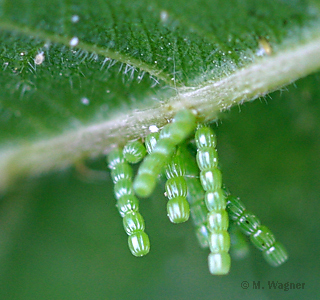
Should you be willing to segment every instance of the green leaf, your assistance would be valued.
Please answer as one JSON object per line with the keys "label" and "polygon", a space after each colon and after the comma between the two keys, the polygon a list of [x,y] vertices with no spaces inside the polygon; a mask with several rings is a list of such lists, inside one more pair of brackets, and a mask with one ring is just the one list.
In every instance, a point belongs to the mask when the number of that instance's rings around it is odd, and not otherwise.
{"label": "green leaf", "polygon": [[63,168],[89,157],[95,157],[107,152],[115,144],[124,144],[127,140],[147,134],[149,125],[163,126],[175,112],[183,107],[195,108],[198,112],[199,120],[211,120],[217,117],[217,113],[239,103],[256,98],[317,70],[320,66],[318,55],[320,47],[318,2],[298,1],[158,1],[74,1],[4,1],[0,1],[0,39],[1,43],[0,62],[2,66],[0,81],[2,88],[0,107],[0,165],[1,169],[0,188],[4,188],[18,177],[29,175],[38,175],[49,170]]}
{"label": "green leaf", "polygon": [[[269,267],[257,249],[250,247],[250,256],[243,261],[232,260],[230,275],[222,277],[209,275],[207,260],[208,252],[199,248],[191,221],[178,225],[170,223],[166,214],[167,199],[163,195],[164,187],[160,185],[150,199],[140,200],[140,211],[144,218],[151,245],[150,253],[142,258],[133,257],[128,248],[127,239],[113,194],[113,184],[111,179],[89,181],[91,173],[67,172],[52,173],[37,180],[29,180],[0,199],[0,288],[2,298],[8,300],[63,299],[120,299],[140,300],[145,299],[159,300],[166,299],[279,299],[279,294],[285,299],[319,299],[319,286],[318,282],[320,241],[316,235],[320,228],[319,218],[320,120],[320,72],[298,81],[286,91],[272,93],[267,101],[255,101],[233,109],[226,113],[216,130],[218,150],[224,181],[234,195],[240,196],[246,207],[258,215],[262,223],[269,227],[289,252],[289,261],[279,268]],[[268,284],[272,280],[285,283],[305,283],[304,289],[289,290],[269,289]],[[105,160],[101,159],[88,166],[94,169],[106,170]],[[253,281],[259,281],[264,289],[252,289]],[[249,289],[243,290],[240,285],[244,280],[250,283]]]}
{"label": "green leaf", "polygon": [[[254,211],[288,249],[290,260],[282,267],[273,269],[265,264],[259,252],[250,248],[251,256],[245,261],[233,261],[230,276],[220,278],[209,276],[206,253],[199,248],[190,223],[178,226],[170,224],[165,213],[166,202],[161,188],[147,201],[141,201],[141,210],[151,242],[151,253],[140,260],[130,254],[112,193],[113,185],[109,177],[101,182],[93,176],[97,174],[79,164],[76,171],[51,173],[35,180],[27,180],[0,196],[0,293],[2,298],[18,300],[53,299],[279,299],[279,292],[284,299],[319,299],[318,279],[320,242],[315,235],[319,232],[320,188],[319,183],[320,73],[307,77],[288,87],[288,91],[269,94],[267,105],[262,100],[237,107],[239,103],[252,100],[319,69],[320,59],[319,0],[217,1],[124,1],[0,0],[0,57],[1,61],[0,86],[0,186],[1,192],[19,177],[43,174],[51,170],[65,168],[86,158],[99,157],[115,145],[146,134],[150,124],[164,125],[179,108],[187,107],[199,110],[199,120],[223,118],[217,129],[219,157],[225,181],[233,194],[239,195],[249,209]],[[305,284],[305,288],[287,291],[268,289],[268,280]],[[104,158],[88,165],[94,169],[106,170]],[[264,289],[252,289],[252,281],[260,281]],[[251,283],[248,290],[240,289],[242,280]],[[78,46],[69,46],[74,37],[79,37]],[[231,111],[217,115],[232,106]]]}

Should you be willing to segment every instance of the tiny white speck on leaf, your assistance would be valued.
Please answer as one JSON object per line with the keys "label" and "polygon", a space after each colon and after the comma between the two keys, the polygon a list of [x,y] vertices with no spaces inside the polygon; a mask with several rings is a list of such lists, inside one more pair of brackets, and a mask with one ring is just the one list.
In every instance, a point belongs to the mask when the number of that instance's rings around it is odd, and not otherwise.
{"label": "tiny white speck on leaf", "polygon": [[78,37],[74,37],[69,41],[69,45],[73,47],[78,45],[79,41],[79,38]]}
{"label": "tiny white speck on leaf", "polygon": [[71,18],[72,23],[77,23],[80,19],[78,15],[73,15]]}
{"label": "tiny white speck on leaf", "polygon": [[160,12],[160,18],[162,22],[166,22],[168,19],[169,15],[167,11],[163,10]]}
{"label": "tiny white speck on leaf", "polygon": [[195,109],[191,109],[192,113],[196,116],[200,113]]}
{"label": "tiny white speck on leaf", "polygon": [[259,56],[271,55],[272,53],[272,48],[269,42],[264,38],[260,38],[259,41],[259,47],[257,51],[256,50],[256,55]]}
{"label": "tiny white speck on leaf", "polygon": [[42,52],[38,53],[35,57],[34,62],[37,66],[38,65],[42,64],[45,59],[44,52]]}
{"label": "tiny white speck on leaf", "polygon": [[159,128],[155,125],[150,125],[149,127],[149,131],[152,133],[158,132],[159,130]]}
{"label": "tiny white speck on leaf", "polygon": [[87,106],[88,105],[90,104],[90,100],[88,98],[84,97],[82,99],[81,97],[81,102],[82,104]]}

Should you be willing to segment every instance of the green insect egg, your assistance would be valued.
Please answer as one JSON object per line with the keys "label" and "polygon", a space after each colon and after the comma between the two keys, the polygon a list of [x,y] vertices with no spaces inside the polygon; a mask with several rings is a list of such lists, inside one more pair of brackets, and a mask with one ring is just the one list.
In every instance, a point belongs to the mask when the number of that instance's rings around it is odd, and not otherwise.
{"label": "green insect egg", "polygon": [[222,176],[221,171],[217,168],[212,168],[212,169],[201,171],[200,176],[200,180],[204,190],[207,191],[213,191],[221,188],[222,184]]}
{"label": "green insect egg", "polygon": [[193,223],[196,227],[201,226],[201,225],[206,223],[207,221],[207,215],[208,211],[203,201],[196,204],[198,205],[191,205],[190,209],[190,213]]}
{"label": "green insect egg", "polygon": [[167,180],[165,186],[166,192],[168,199],[172,199],[176,197],[186,197],[187,193],[187,185],[183,177],[174,177]]}
{"label": "green insect egg", "polygon": [[132,153],[133,147],[131,143],[131,147],[127,146],[129,150],[124,150],[116,149],[111,152],[108,157],[108,163],[111,170],[111,176],[114,183],[114,193],[117,200],[117,207],[120,214],[123,218],[123,225],[126,232],[129,236],[128,241],[129,248],[133,255],[138,256],[136,257],[142,256],[148,253],[150,248],[150,244],[149,239],[146,233],[144,233],[145,226],[143,218],[138,211],[139,205],[139,201],[134,195],[132,179],[132,168],[126,161],[125,157],[126,153]]}
{"label": "green insect egg", "polygon": [[195,117],[191,111],[187,110],[182,110],[177,113],[173,119],[173,122],[164,126],[160,133],[160,139],[164,138],[173,141],[175,145],[176,145],[184,141],[191,133],[195,128],[196,126]]}
{"label": "green insect egg", "polygon": [[288,254],[282,244],[276,242],[275,238],[271,231],[265,226],[261,226],[260,220],[254,215],[250,212],[246,211],[244,206],[240,199],[229,195],[227,198],[227,206],[229,215],[235,222],[239,226],[240,230],[250,237],[251,241],[256,248],[263,251],[263,256],[268,263],[273,266],[278,266],[285,262],[288,258]]}
{"label": "green insect egg", "polygon": [[186,173],[184,177],[187,185],[188,191],[186,198],[190,205],[190,213],[193,223],[195,227],[195,233],[200,247],[205,248],[209,248],[208,239],[208,230],[206,226],[207,220],[207,215],[208,211],[205,204],[203,200],[205,193],[201,185],[199,178],[199,169],[194,158],[185,146],[180,146],[177,151],[179,154],[184,167]]}
{"label": "green insect egg", "polygon": [[172,139],[176,144],[180,144],[181,143],[187,138],[194,129],[194,124],[187,122],[188,123],[177,122],[176,123],[172,123],[170,129],[170,139]]}
{"label": "green insect egg", "polygon": [[145,139],[145,146],[148,153],[150,154],[153,150],[159,138],[159,134],[157,131],[156,133],[152,133],[148,134],[146,138]]}
{"label": "green insect egg", "polygon": [[229,273],[231,264],[231,260],[230,255],[226,252],[223,252],[219,253],[210,253],[208,257],[208,260],[209,270],[212,275],[225,275]]}
{"label": "green insect egg", "polygon": [[266,250],[270,249],[272,245],[276,242],[275,238],[272,232],[265,226],[260,226],[251,236],[250,234],[250,239],[253,245],[259,249],[260,250]]}
{"label": "green insect egg", "polygon": [[226,199],[227,201],[227,207],[226,207],[229,214],[229,216],[232,220],[237,221],[243,213],[245,211],[245,207],[242,202],[239,198],[231,195],[228,195]]}
{"label": "green insect egg", "polygon": [[134,256],[139,257],[146,255],[150,250],[150,243],[148,235],[143,231],[137,231],[128,237],[128,245],[131,252]]}
{"label": "green insect egg", "polygon": [[[175,149],[176,145],[185,140],[195,127],[195,117],[189,110],[184,110],[177,113],[173,120],[173,123],[165,126],[160,132],[159,139],[156,144],[153,150],[144,160],[140,166],[138,173],[134,181],[134,188],[137,195],[143,197],[147,197],[151,194],[155,187],[156,178],[161,172],[164,166],[167,162],[173,153]],[[146,182],[142,182],[146,179],[142,176],[145,173],[151,174],[154,178],[154,180],[147,179],[153,184],[146,188],[147,184]],[[184,135],[181,136],[181,140],[177,139],[175,135],[175,129],[178,127],[183,130]],[[147,170],[152,168],[152,172]],[[188,122],[187,126],[184,122]],[[157,155],[156,159],[153,158]]]}
{"label": "green insect egg", "polygon": [[146,157],[141,165],[140,165],[137,176],[140,176],[140,174],[149,174],[155,177],[158,170],[163,164],[164,157],[163,156],[161,153],[153,153],[153,155],[146,156]]}
{"label": "green insect egg", "polygon": [[209,230],[209,231],[213,232],[218,231],[226,231],[228,228],[229,224],[229,220],[227,212],[224,210],[216,211],[218,210],[212,210],[214,211],[210,211],[207,216],[207,226]]}
{"label": "green insect egg", "polygon": [[230,237],[227,231],[223,230],[218,230],[214,232],[211,232],[209,235],[209,243],[210,251],[214,253],[218,253],[223,251],[228,252],[230,248]]}
{"label": "green insect egg", "polygon": [[272,266],[275,267],[279,266],[285,262],[287,261],[288,257],[287,251],[286,250],[282,244],[278,242],[276,242],[271,248],[265,251],[263,251],[263,256],[268,263]]}
{"label": "green insect egg", "polygon": [[134,190],[138,196],[143,197],[141,198],[146,198],[151,195],[156,185],[157,181],[157,177],[154,176],[154,174],[144,173],[141,174],[136,176],[136,178],[134,181]]}
{"label": "green insect egg", "polygon": [[172,136],[171,130],[172,124],[173,123],[168,123],[170,124],[166,124],[161,130],[159,135],[159,139],[163,139],[174,140]]}
{"label": "green insect egg", "polygon": [[199,169],[201,170],[200,175],[200,181],[203,188],[206,192],[205,197],[206,206],[208,210],[207,219],[207,227],[210,233],[208,242],[211,252],[208,257],[209,269],[212,274],[217,275],[224,275],[229,272],[231,263],[229,254],[228,253],[230,246],[230,237],[227,230],[229,225],[229,218],[226,210],[226,203],[222,188],[222,174],[218,167],[218,155],[215,148],[216,144],[216,137],[212,129],[204,125],[198,125],[198,128],[195,134],[195,140],[197,148],[197,153],[196,158]]}
{"label": "green insect egg", "polygon": [[110,169],[114,169],[116,166],[117,165],[121,163],[125,163],[125,160],[123,155],[122,150],[121,150],[117,148],[110,152],[107,158],[108,166]]}
{"label": "green insect egg", "polygon": [[169,179],[175,177],[184,176],[185,174],[185,168],[180,156],[175,155],[166,166],[165,171],[166,177]]}
{"label": "green insect egg", "polygon": [[161,153],[155,153],[154,155],[150,155],[145,158],[143,162],[140,166],[136,179],[142,174],[148,174],[152,175],[156,180],[159,172],[159,174],[163,167],[165,162],[164,157]]}
{"label": "green insect egg", "polygon": [[197,150],[197,155],[196,157],[199,168],[201,171],[216,167],[218,166],[218,156],[217,152],[215,148],[201,148]]}
{"label": "green insect egg", "polygon": [[187,198],[188,202],[192,205],[196,205],[196,203],[203,201],[204,197],[205,197],[205,193],[200,182],[199,178],[196,178],[200,176],[198,175],[191,175],[187,174],[187,175],[185,178],[188,187],[188,191]]}
{"label": "green insect egg", "polygon": [[111,169],[111,177],[113,181],[114,185],[115,184],[120,180],[127,179],[127,180],[131,180],[133,174],[132,169],[128,164],[129,163],[120,163],[116,165],[115,168]]}
{"label": "green insect egg", "polygon": [[135,212],[131,211],[131,212],[126,213],[123,219],[123,225],[125,230],[128,235],[130,235],[137,231],[144,231],[145,227],[144,219],[143,218],[139,212]]}
{"label": "green insect egg", "polygon": [[173,123],[177,123],[184,124],[185,126],[185,131],[191,132],[192,131],[196,128],[196,118],[194,114],[189,110],[187,109],[183,109],[176,114],[173,119]]}
{"label": "green insect egg", "polygon": [[237,222],[240,228],[245,234],[249,235],[257,231],[258,227],[260,227],[261,224],[259,219],[254,215],[251,212],[245,211],[240,217]]}
{"label": "green insect egg", "polygon": [[139,141],[133,141],[128,143],[127,143],[124,148],[123,151],[124,158],[130,163],[137,163],[141,161],[145,156],[146,154],[146,150],[144,145]]}
{"label": "green insect egg", "polygon": [[[178,147],[176,152],[171,158],[165,167],[165,172],[167,179],[165,186],[166,193],[167,199],[168,197],[170,203],[167,204],[167,213],[170,220],[174,223],[180,223],[186,221],[189,217],[190,212],[185,210],[189,209],[189,205],[186,199],[182,201],[180,198],[186,198],[188,190],[187,189],[187,184],[183,176],[185,173],[185,169],[180,157],[180,152]],[[175,201],[170,201],[174,199],[179,198],[179,202]],[[180,207],[183,211],[177,211]]]}
{"label": "green insect egg", "polygon": [[214,210],[218,210],[218,211],[227,209],[226,208],[226,201],[223,190],[221,189],[216,189],[216,190],[208,192],[205,195],[205,202],[207,207],[209,211]]}
{"label": "green insect egg", "polygon": [[210,128],[206,126],[204,126],[199,128],[198,128],[195,135],[195,141],[198,149],[205,148],[203,147],[215,148],[216,146],[216,136],[213,130]]}
{"label": "green insect egg", "polygon": [[164,139],[159,139],[151,155],[162,155],[162,165],[164,165],[173,153],[175,149],[176,145],[175,141],[167,138],[162,138]]}
{"label": "green insect egg", "polygon": [[173,223],[181,223],[185,222],[189,219],[190,209],[189,204],[185,197],[183,197],[179,196],[169,200],[167,203],[167,212],[169,220]]}
{"label": "green insect egg", "polygon": [[134,193],[132,183],[132,181],[128,179],[124,179],[117,182],[114,187],[115,198],[118,199],[125,195],[133,195]]}
{"label": "green insect egg", "polygon": [[205,225],[201,225],[195,229],[196,236],[199,244],[201,248],[208,248],[209,246],[209,241],[208,243],[209,236],[209,232],[206,226]]}
{"label": "green insect egg", "polygon": [[[151,194],[155,187],[157,178],[166,163],[166,161],[173,151],[174,151],[175,147],[168,149],[166,148],[167,146],[166,140],[159,140],[154,150],[150,155],[146,157],[142,163],[139,168],[138,173],[134,181],[134,188],[138,196],[147,197]],[[145,176],[145,174],[149,174],[149,176]]]}
{"label": "green insect egg", "polygon": [[124,217],[126,213],[131,212],[129,211],[137,212],[139,208],[139,200],[133,195],[123,195],[122,198],[121,196],[117,202],[117,208],[122,218],[123,217]]}

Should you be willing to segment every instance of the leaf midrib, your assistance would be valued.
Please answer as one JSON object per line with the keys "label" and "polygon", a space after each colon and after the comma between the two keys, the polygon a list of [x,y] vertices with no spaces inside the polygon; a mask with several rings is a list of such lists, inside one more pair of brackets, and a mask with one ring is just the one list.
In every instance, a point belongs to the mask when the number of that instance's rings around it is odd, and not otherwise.
{"label": "leaf midrib", "polygon": [[273,56],[265,57],[219,81],[208,81],[204,86],[176,88],[177,95],[168,99],[164,103],[141,110],[136,110],[129,114],[118,114],[111,120],[99,124],[95,124],[62,134],[49,140],[35,142],[28,145],[24,145],[13,148],[0,150],[0,190],[5,189],[18,178],[24,176],[35,176],[51,170],[63,169],[79,161],[89,157],[95,157],[107,153],[116,145],[123,145],[130,139],[147,136],[149,125],[163,126],[180,108],[188,108],[196,110],[200,121],[214,120],[218,113],[227,109],[236,104],[255,99],[320,69],[320,34],[311,40],[302,45],[279,52]]}

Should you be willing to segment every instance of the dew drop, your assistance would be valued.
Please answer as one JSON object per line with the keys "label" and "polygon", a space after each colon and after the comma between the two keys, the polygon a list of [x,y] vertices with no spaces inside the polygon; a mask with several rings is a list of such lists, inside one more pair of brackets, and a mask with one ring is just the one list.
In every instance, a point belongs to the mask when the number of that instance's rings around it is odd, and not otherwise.
{"label": "dew drop", "polygon": [[69,41],[69,45],[73,47],[78,45],[79,41],[79,38],[78,37],[74,37]]}
{"label": "dew drop", "polygon": [[149,131],[152,133],[158,132],[159,130],[159,128],[155,125],[150,125],[149,127]]}
{"label": "dew drop", "polygon": [[166,22],[167,21],[169,16],[167,11],[163,10],[160,12],[160,18],[162,22]]}
{"label": "dew drop", "polygon": [[87,106],[88,105],[90,104],[90,100],[88,98],[84,97],[82,99],[81,97],[81,102],[82,104]]}
{"label": "dew drop", "polygon": [[41,65],[43,62],[45,58],[44,53],[45,52],[41,52],[39,53],[35,56],[34,63],[37,65]]}
{"label": "dew drop", "polygon": [[71,18],[72,23],[77,23],[80,19],[78,15],[73,15]]}

